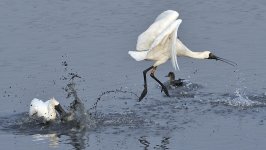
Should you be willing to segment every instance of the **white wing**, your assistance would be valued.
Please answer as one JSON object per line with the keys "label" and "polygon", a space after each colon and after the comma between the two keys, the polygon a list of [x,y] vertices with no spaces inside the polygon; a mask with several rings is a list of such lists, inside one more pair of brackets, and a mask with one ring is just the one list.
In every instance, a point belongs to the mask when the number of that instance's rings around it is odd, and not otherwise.
{"label": "white wing", "polygon": [[171,24],[157,37],[151,45],[150,49],[148,50],[151,50],[160,44],[167,38],[169,38],[166,40],[170,40],[169,44],[171,44],[167,47],[169,47],[169,52],[171,57],[172,63],[172,64],[174,68],[179,70],[179,67],[177,62],[176,53],[177,53],[176,48],[177,32],[180,25],[182,21],[181,19],[178,19]]}
{"label": "white wing", "polygon": [[179,16],[178,12],[177,12],[173,10],[168,10],[163,12],[159,15],[158,15],[154,22],[155,22],[162,19],[167,18],[169,16],[173,16],[173,18],[176,14],[177,17],[176,18]]}
{"label": "white wing", "polygon": [[177,55],[176,46],[177,32],[179,26],[182,21],[180,20],[179,24],[177,25],[175,30],[174,30],[172,34],[171,49],[171,58],[172,64],[175,70],[178,70],[176,69],[180,70],[177,60]]}
{"label": "white wing", "polygon": [[149,50],[152,44],[157,37],[171,24],[177,19],[179,15],[178,12],[172,10],[168,10],[162,13],[156,18],[154,23],[144,32],[138,36],[138,38],[136,48],[137,51]]}

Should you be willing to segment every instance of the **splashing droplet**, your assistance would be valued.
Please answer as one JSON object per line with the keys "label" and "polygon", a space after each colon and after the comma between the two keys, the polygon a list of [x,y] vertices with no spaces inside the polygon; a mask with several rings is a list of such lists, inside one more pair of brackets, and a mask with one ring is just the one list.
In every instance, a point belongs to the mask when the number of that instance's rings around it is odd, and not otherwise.
{"label": "splashing droplet", "polygon": [[238,87],[234,93],[235,95],[233,99],[229,100],[228,101],[229,105],[236,106],[247,107],[256,105],[260,102],[250,100],[246,94],[245,90],[243,90],[239,88]]}

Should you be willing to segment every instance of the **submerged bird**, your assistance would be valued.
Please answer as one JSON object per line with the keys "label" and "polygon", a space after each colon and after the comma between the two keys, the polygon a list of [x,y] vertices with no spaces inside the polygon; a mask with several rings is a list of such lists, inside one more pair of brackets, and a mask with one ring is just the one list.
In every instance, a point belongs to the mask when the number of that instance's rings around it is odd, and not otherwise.
{"label": "submerged bird", "polygon": [[52,98],[51,99],[44,102],[42,100],[35,98],[31,101],[29,113],[30,118],[31,117],[40,118],[47,122],[55,120],[57,116],[57,112],[61,115],[59,116],[64,116],[66,113],[59,103],[56,99]]}
{"label": "submerged bird", "polygon": [[152,66],[148,68],[143,71],[144,81],[144,89],[139,99],[140,102],[146,95],[147,93],[147,86],[146,75],[149,70],[151,70],[150,76],[161,85],[162,89],[167,96],[169,95],[167,88],[156,78],[154,74],[158,66],[164,63],[168,60],[171,59],[173,67],[179,70],[179,68],[176,57],[179,56],[184,56],[199,59],[210,59],[219,60],[234,66],[236,65],[236,63],[216,56],[209,51],[198,52],[194,52],[187,48],[177,37],[177,33],[180,23],[181,25],[182,20],[178,19],[179,13],[173,10],[167,10],[160,14],[150,26],[148,29],[139,35],[137,40],[136,51],[130,51],[127,53],[137,61],[147,60],[156,61]]}
{"label": "submerged bird", "polygon": [[184,83],[183,82],[184,79],[181,79],[175,80],[175,74],[173,72],[169,72],[167,76],[164,77],[169,77],[169,83],[168,81],[169,85],[169,86],[178,87],[183,86]]}

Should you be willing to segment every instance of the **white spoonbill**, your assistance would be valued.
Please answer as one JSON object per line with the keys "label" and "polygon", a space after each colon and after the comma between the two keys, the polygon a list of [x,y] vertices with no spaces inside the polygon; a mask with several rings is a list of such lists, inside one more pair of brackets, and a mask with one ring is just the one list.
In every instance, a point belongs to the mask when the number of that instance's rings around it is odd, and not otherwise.
{"label": "white spoonbill", "polygon": [[31,101],[29,113],[30,118],[31,117],[35,117],[44,119],[45,122],[48,122],[56,119],[57,114],[56,111],[61,115],[61,116],[66,114],[66,113],[59,103],[55,98],[51,98],[51,99],[44,102],[42,100],[35,98]]}
{"label": "white spoonbill", "polygon": [[209,51],[198,52],[194,52],[187,48],[177,37],[177,32],[180,25],[182,21],[181,19],[177,19],[179,15],[178,12],[171,10],[167,10],[160,14],[150,26],[148,29],[139,35],[137,40],[136,51],[128,51],[129,55],[137,61],[147,60],[156,61],[152,66],[148,68],[143,71],[144,81],[144,89],[139,99],[140,102],[146,95],[147,93],[147,88],[146,73],[151,70],[150,76],[155,80],[161,85],[162,89],[167,96],[169,95],[167,88],[156,78],[154,74],[156,70],[157,66],[161,65],[171,58],[173,67],[179,70],[179,68],[176,57],[179,56],[184,56],[199,59],[210,59],[219,60],[234,66],[236,65],[236,63],[216,56]]}

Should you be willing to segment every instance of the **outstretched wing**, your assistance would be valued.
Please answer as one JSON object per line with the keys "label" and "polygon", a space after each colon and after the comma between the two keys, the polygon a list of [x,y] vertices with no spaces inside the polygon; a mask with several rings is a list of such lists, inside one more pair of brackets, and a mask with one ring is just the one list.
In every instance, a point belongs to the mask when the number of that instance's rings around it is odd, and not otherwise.
{"label": "outstretched wing", "polygon": [[171,24],[177,19],[179,15],[178,12],[171,10],[167,10],[159,15],[155,20],[153,24],[144,32],[138,36],[138,38],[136,48],[137,51],[149,50],[152,44],[157,37]]}
{"label": "outstretched wing", "polygon": [[[174,68],[179,70],[179,65],[178,67],[176,52],[177,54],[176,48],[177,32],[180,25],[182,21],[183,20],[180,19],[176,20],[165,29],[154,41],[151,46],[149,50],[151,50],[160,44],[162,44],[163,41],[167,43],[169,43],[168,47],[172,62],[172,64]],[[168,40],[170,41],[165,41]]]}

